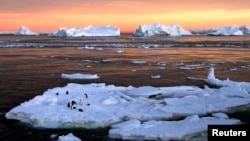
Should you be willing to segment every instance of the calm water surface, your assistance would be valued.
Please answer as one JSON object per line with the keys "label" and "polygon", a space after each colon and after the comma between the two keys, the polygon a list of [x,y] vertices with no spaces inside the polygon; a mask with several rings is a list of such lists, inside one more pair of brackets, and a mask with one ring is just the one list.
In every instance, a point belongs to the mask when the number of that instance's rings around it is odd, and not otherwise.
{"label": "calm water surface", "polygon": [[[156,86],[196,85],[202,87],[205,85],[199,82],[190,81],[186,79],[188,76],[206,78],[209,64],[215,64],[215,74],[218,79],[230,79],[234,81],[250,81],[250,48],[244,48],[177,48],[97,48],[91,49],[72,47],[62,47],[60,48],[0,48],[0,95],[1,99],[0,110],[0,140],[52,140],[49,135],[53,134],[64,135],[69,133],[73,133],[83,140],[108,140],[108,129],[92,130],[85,130],[81,129],[73,130],[39,130],[33,129],[9,120],[4,119],[4,114],[12,108],[36,96],[41,94],[48,89],[60,86],[64,86],[68,83],[100,83],[98,82],[123,86],[143,86],[147,85]],[[101,78],[97,80],[65,80],[61,78],[61,73],[83,73],[98,74]],[[235,116],[249,123],[249,114],[237,113]],[[161,79],[151,79],[155,75],[160,75]],[[121,49],[124,53],[118,53]]]}

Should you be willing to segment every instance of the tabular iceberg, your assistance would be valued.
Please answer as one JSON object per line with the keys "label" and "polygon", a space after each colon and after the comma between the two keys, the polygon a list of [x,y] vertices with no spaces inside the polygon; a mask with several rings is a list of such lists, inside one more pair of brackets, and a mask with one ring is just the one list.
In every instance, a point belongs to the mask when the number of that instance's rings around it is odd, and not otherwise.
{"label": "tabular iceberg", "polygon": [[34,32],[30,30],[26,27],[25,26],[21,26],[17,32],[14,34],[19,35],[39,35],[39,33]]}
{"label": "tabular iceberg", "polygon": [[250,31],[249,27],[245,26],[240,27],[240,28],[236,26],[232,25],[233,26],[229,26],[218,28],[214,28],[202,29],[192,30],[191,32],[194,34],[202,34],[214,36],[234,36],[248,34],[250,33]]}
{"label": "tabular iceberg", "polygon": [[121,29],[110,26],[104,26],[96,27],[89,25],[91,26],[89,26],[82,28],[69,28],[63,27],[65,28],[60,28],[59,30],[49,34],[49,36],[67,37],[79,37],[84,36],[88,37],[95,36],[120,36],[120,30]]}
{"label": "tabular iceberg", "polygon": [[147,25],[143,24],[139,25],[139,26],[133,34],[135,36],[141,37],[146,36],[146,37],[149,36],[161,35],[174,36],[191,35],[193,34],[189,31],[185,30],[181,27],[178,25],[174,25],[176,24],[168,26],[162,25],[158,23],[153,24],[155,25]]}
{"label": "tabular iceberg", "polygon": [[227,27],[220,28],[218,29],[214,32],[209,33],[209,35],[222,36],[238,35],[244,35],[242,31],[236,26],[225,26]]}

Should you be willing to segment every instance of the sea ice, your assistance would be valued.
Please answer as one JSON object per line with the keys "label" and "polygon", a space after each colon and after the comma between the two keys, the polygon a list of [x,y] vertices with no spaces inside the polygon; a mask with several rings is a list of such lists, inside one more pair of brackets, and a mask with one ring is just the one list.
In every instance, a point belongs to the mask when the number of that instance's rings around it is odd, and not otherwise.
{"label": "sea ice", "polygon": [[89,129],[111,127],[109,133],[111,138],[133,139],[184,139],[188,136],[206,131],[209,124],[240,124],[241,122],[236,119],[229,119],[226,113],[229,109],[240,106],[244,106],[250,104],[250,100],[249,91],[246,91],[249,87],[248,83],[234,82],[230,83],[219,80],[215,78],[213,67],[211,67],[208,76],[209,82],[219,81],[221,88],[208,88],[210,87],[201,88],[194,86],[157,87],[149,86],[134,87],[132,86],[121,86],[107,85],[103,83],[80,84],[70,83],[63,87],[57,87],[50,89],[28,101],[24,102],[8,111],[4,116],[8,119],[14,119],[30,125],[36,128],[82,128]]}
{"label": "sea ice", "polygon": [[62,78],[67,79],[97,79],[101,77],[96,74],[88,74],[76,73],[70,74],[62,73],[61,76]]}
{"label": "sea ice", "polygon": [[70,134],[59,136],[59,137],[57,141],[81,141],[81,139],[75,136],[71,133],[68,133]]}

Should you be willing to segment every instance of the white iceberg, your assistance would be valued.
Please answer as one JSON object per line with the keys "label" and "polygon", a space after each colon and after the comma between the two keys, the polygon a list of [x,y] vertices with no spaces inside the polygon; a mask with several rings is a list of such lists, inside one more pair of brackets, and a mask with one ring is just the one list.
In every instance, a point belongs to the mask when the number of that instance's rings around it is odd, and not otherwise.
{"label": "white iceberg", "polygon": [[181,27],[180,26],[175,24],[176,25],[172,25],[168,26],[162,25],[158,23],[153,24],[155,25],[147,25],[143,24],[139,25],[139,26],[133,34],[133,36],[144,37],[159,35],[174,36],[191,35],[193,34],[189,31],[185,30]]}
{"label": "white iceberg", "polygon": [[192,30],[191,32],[194,34],[202,34],[214,36],[231,36],[244,35],[244,31],[242,31],[246,29],[244,28],[240,28],[236,26],[232,25],[233,26],[228,26],[220,28],[212,28],[202,29]]}
{"label": "white iceberg", "polygon": [[242,31],[244,35],[249,35],[250,33],[250,27],[246,25],[244,25],[239,28],[241,31]]}
{"label": "white iceberg", "polygon": [[239,35],[244,35],[242,31],[236,26],[225,26],[227,27],[220,28],[215,31],[208,34],[208,35],[221,36],[231,36],[236,35],[234,36]]}
{"label": "white iceberg", "polygon": [[96,74],[88,74],[76,73],[70,74],[62,73],[61,76],[61,78],[66,79],[73,79],[71,80],[76,79],[97,79],[101,77]]}
{"label": "white iceberg", "polygon": [[14,34],[19,35],[39,35],[39,33],[34,32],[30,30],[26,27],[25,26],[21,26],[17,32]]}
{"label": "white iceberg", "polygon": [[59,30],[49,34],[48,36],[68,37],[79,37],[84,36],[88,37],[95,36],[120,36],[120,30],[121,29],[110,26],[104,26],[96,27],[89,25],[91,26],[89,26],[82,28],[60,28]]}

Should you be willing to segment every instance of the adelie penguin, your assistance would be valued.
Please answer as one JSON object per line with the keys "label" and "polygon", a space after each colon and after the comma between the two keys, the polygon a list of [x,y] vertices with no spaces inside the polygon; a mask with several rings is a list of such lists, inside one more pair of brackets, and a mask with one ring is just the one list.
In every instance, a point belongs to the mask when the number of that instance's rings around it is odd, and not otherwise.
{"label": "adelie penguin", "polygon": [[71,105],[74,106],[72,105],[78,104],[74,101],[75,100],[71,101]]}
{"label": "adelie penguin", "polygon": [[66,92],[67,96],[69,93],[67,90]]}
{"label": "adelie penguin", "polygon": [[68,107],[68,108],[72,109],[76,109],[75,105],[77,104],[74,100],[70,102],[69,101],[67,105]]}
{"label": "adelie penguin", "polygon": [[84,96],[85,94],[85,98],[88,98],[88,96],[85,92]]}

